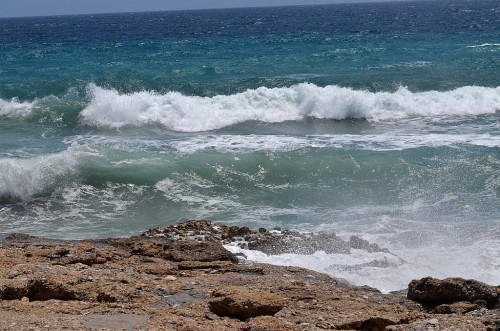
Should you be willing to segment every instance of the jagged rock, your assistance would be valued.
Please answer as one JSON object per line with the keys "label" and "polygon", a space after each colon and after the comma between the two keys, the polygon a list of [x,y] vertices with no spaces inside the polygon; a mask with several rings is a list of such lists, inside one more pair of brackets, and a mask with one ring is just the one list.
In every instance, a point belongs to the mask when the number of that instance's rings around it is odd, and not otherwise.
{"label": "jagged rock", "polygon": [[227,286],[212,293],[213,298],[209,303],[209,307],[212,312],[219,316],[227,316],[241,319],[242,320],[253,317],[264,315],[274,315],[284,307],[285,300],[279,296],[269,292],[255,291],[250,291],[247,287]]}
{"label": "jagged rock", "polygon": [[495,288],[484,283],[474,280],[467,280],[460,278],[449,278],[441,280],[429,277],[418,280],[414,280],[409,284],[408,293],[408,298],[414,301],[432,306],[436,306],[442,304],[450,304],[455,302],[464,301],[473,302],[477,300],[485,300],[488,308],[493,309],[498,303],[498,295]]}
{"label": "jagged rock", "polygon": [[[296,231],[286,230],[276,227],[271,232],[264,228],[254,231],[247,227],[229,226],[222,224],[213,224],[209,221],[204,220],[198,221],[191,221],[169,226],[165,228],[161,228],[151,229],[141,235],[142,237],[149,238],[164,238],[168,240],[183,241],[193,241],[206,242],[215,241],[227,244],[236,242],[240,247],[254,250],[258,250],[271,255],[288,253],[303,254],[311,254],[317,251],[324,251],[328,253],[349,253],[351,248],[367,250],[369,252],[388,252],[388,250],[380,247],[365,240],[354,236],[348,241],[343,240],[333,233],[301,233]],[[144,248],[139,249],[134,250],[140,254],[144,254]]]}

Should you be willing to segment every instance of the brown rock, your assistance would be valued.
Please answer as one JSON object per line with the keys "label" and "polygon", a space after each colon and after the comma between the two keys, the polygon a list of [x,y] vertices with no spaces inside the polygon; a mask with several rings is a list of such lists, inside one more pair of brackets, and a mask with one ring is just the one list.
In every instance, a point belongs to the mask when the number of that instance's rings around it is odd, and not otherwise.
{"label": "brown rock", "polygon": [[[383,294],[369,287],[355,287],[325,275],[297,267],[286,267],[252,263],[238,265],[231,262],[231,255],[220,248],[231,241],[245,243],[272,237],[271,245],[284,243],[293,249],[315,242],[313,248],[329,249],[326,242],[330,239],[342,247],[370,250],[378,249],[362,240],[343,241],[328,234],[307,234],[290,231],[256,231],[224,225],[213,225],[207,221],[191,221],[149,231],[143,235],[133,237],[75,242],[38,238],[25,235],[14,235],[0,241],[0,330],[36,330],[49,327],[53,330],[117,329],[124,326],[129,329],[174,330],[247,330],[260,331],[281,330],[314,331],[321,329],[389,330],[397,331],[448,330],[474,331],[481,330],[500,330],[500,309],[480,309],[466,313],[437,314],[400,295]],[[439,309],[467,311],[472,304],[461,302],[445,302]],[[473,301],[476,306],[485,307],[489,304],[484,298]],[[236,318],[220,317],[212,311],[218,311],[221,316],[231,316]],[[177,262],[165,258],[174,258],[181,261]],[[252,316],[256,316],[247,321],[240,321]]]}
{"label": "brown rock", "polygon": [[219,316],[226,316],[238,318],[242,320],[253,317],[264,315],[273,315],[280,311],[284,306],[285,300],[279,296],[269,292],[257,291],[250,291],[247,287],[227,286],[212,293],[213,298],[209,303],[209,307],[212,312]]}
{"label": "brown rock", "polygon": [[185,261],[183,262],[179,262],[178,265],[179,270],[183,270],[204,269],[219,269],[231,267],[233,266],[233,262],[221,261],[206,262],[194,261]]}
{"label": "brown rock", "polygon": [[363,316],[353,321],[339,325],[336,329],[345,330],[352,330],[350,329],[359,330],[363,330],[380,331],[385,330],[386,327],[392,325],[404,324],[408,323],[408,316],[402,316],[397,314],[391,315],[385,314],[387,315],[373,316]]}
{"label": "brown rock", "polygon": [[193,240],[176,242],[169,245],[162,255],[163,258],[177,262],[186,261],[199,261],[203,262],[220,261],[231,261],[237,264],[238,260],[236,256],[224,248],[222,244],[219,242],[214,241],[200,242]]}
{"label": "brown rock", "polygon": [[432,311],[433,313],[440,314],[464,314],[468,312],[476,310],[480,308],[481,307],[476,304],[468,302],[455,302],[457,303],[449,304],[444,304],[436,306]]}
{"label": "brown rock", "polygon": [[31,301],[44,301],[53,299],[62,300],[81,300],[82,296],[72,290],[69,287],[59,283],[42,279],[32,279],[28,280],[14,280],[5,282],[5,281],[0,284],[0,300],[22,300],[23,298],[27,298]]}
{"label": "brown rock", "polygon": [[498,297],[495,288],[484,283],[474,280],[467,280],[460,278],[449,278],[441,280],[429,277],[418,280],[413,280],[409,285],[407,298],[417,302],[434,306],[442,304],[448,304],[461,301],[466,301],[473,302],[477,300],[485,300],[488,308],[493,309],[498,302]]}

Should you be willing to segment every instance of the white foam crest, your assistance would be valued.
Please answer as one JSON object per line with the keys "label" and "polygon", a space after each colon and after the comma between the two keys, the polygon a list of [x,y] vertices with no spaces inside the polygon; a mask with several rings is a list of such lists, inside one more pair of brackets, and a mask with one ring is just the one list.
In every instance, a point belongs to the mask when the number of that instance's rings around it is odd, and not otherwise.
{"label": "white foam crest", "polygon": [[466,48],[474,48],[491,47],[496,47],[500,46],[500,43],[484,43],[482,44],[476,45],[466,46]]}
{"label": "white foam crest", "polygon": [[205,150],[226,153],[273,152],[287,152],[310,147],[317,148],[350,148],[379,151],[402,150],[429,146],[436,147],[448,146],[458,144],[467,144],[488,147],[500,147],[500,136],[487,134],[419,134],[421,135],[394,133],[386,133],[375,135],[365,135],[343,134],[332,135],[328,134],[299,137],[280,135],[207,135],[191,137],[187,139],[171,141],[169,146],[182,153],[193,153]]}
{"label": "white foam crest", "polygon": [[37,102],[38,101],[30,102],[21,102],[16,98],[14,98],[9,101],[0,99],[0,116],[13,117],[19,117],[23,118],[31,115],[33,109]]}
{"label": "white foam crest", "polygon": [[127,94],[121,94],[114,90],[107,90],[92,84],[87,87],[92,100],[81,113],[82,122],[89,125],[117,128],[123,126],[162,125],[170,130],[186,132],[209,131],[248,121],[259,121],[271,123],[302,119],[309,117],[340,120],[350,118],[362,118],[374,121],[396,120],[412,117],[458,116],[487,114],[500,111],[500,87],[494,88],[468,86],[445,92],[433,91],[413,93],[403,86],[394,92],[371,92],[336,86],[319,87],[313,84],[303,83],[285,88],[269,88],[263,87],[231,95],[220,95],[212,97],[186,96],[176,92],[170,92],[163,95],[146,91]]}
{"label": "white foam crest", "polygon": [[72,146],[68,149],[58,153],[27,158],[4,158],[0,159],[0,197],[14,197],[26,200],[35,195],[43,192],[50,188],[55,187],[70,176],[77,174],[78,154]]}

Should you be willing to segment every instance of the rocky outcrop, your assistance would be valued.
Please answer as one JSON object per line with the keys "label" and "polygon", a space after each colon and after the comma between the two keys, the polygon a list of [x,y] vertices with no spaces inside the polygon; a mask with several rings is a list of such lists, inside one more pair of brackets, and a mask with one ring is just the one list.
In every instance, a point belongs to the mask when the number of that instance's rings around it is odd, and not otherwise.
{"label": "rocky outcrop", "polygon": [[265,315],[274,315],[280,311],[283,308],[285,301],[282,297],[269,292],[257,291],[251,291],[246,287],[228,286],[221,289],[215,290],[212,294],[213,299],[209,301],[209,307],[212,312],[219,316],[225,316],[234,317],[243,320],[253,317]]}
{"label": "rocky outcrop", "polygon": [[[250,261],[240,264],[235,263],[237,257],[223,249],[223,244],[231,242],[246,245],[253,241],[263,240],[278,245],[300,235],[280,229],[254,231],[245,227],[236,227],[214,224],[208,221],[192,221],[158,229],[153,229],[138,237],[72,242],[32,237],[25,235],[12,235],[0,242],[0,330],[34,330],[50,328],[54,330],[112,330],[126,326],[132,329],[187,330],[328,330],[497,330],[500,325],[500,309],[484,309],[492,305],[487,296],[471,296],[476,301],[441,302],[430,309],[410,300],[398,293],[387,295],[368,287],[355,287],[320,273],[301,268],[255,264]],[[346,244],[349,249],[377,250],[378,248],[363,240],[351,239]],[[481,288],[462,284],[467,293],[479,293]],[[320,238],[313,235],[301,234],[313,238]]]}
{"label": "rocky outcrop", "polygon": [[182,242],[190,238],[202,242],[208,242],[212,241],[221,242],[225,244],[236,244],[243,248],[253,250],[258,250],[270,255],[289,253],[302,254],[311,254],[317,251],[324,251],[327,253],[349,253],[351,249],[361,249],[370,252],[389,252],[387,250],[356,236],[351,236],[348,241],[341,239],[333,233],[305,233],[277,228],[270,230],[264,228],[254,231],[246,227],[229,226],[222,224],[212,225],[211,221],[187,221],[189,222],[168,226],[170,227],[152,229],[143,234],[143,236],[153,238],[165,238]]}
{"label": "rocky outcrop", "polygon": [[499,303],[499,296],[496,288],[475,280],[467,280],[460,278],[449,278],[441,280],[429,277],[418,280],[414,280],[409,284],[408,291],[408,298],[414,301],[431,306],[437,306],[443,304],[452,304],[456,302],[465,301],[471,303],[480,302],[484,302],[489,309],[493,309]]}

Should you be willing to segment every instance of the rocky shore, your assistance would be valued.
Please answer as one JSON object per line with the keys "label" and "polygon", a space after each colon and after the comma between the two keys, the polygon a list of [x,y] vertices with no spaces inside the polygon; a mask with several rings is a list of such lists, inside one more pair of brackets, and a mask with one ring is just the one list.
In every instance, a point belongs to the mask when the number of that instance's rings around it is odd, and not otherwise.
{"label": "rocky shore", "polygon": [[245,227],[231,227],[206,221],[192,221],[150,230],[139,236],[74,242],[39,238],[13,233],[0,241],[0,330],[244,330],[249,331],[284,330],[500,330],[500,288],[472,280],[453,278],[442,280],[427,278],[412,281],[407,290],[385,295],[374,288],[353,286],[320,273],[296,267],[283,267],[252,263],[224,248],[225,243],[274,254],[289,252],[308,254],[320,249],[329,252],[345,252],[355,248],[370,251],[386,251],[356,236],[344,241],[332,234],[301,234],[289,231],[259,229],[255,231]]}

